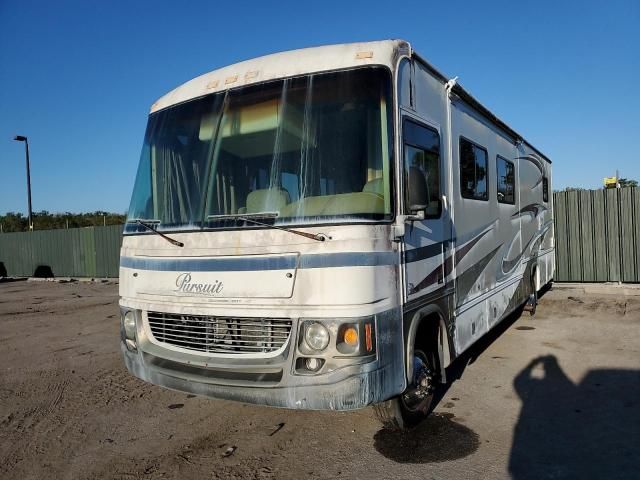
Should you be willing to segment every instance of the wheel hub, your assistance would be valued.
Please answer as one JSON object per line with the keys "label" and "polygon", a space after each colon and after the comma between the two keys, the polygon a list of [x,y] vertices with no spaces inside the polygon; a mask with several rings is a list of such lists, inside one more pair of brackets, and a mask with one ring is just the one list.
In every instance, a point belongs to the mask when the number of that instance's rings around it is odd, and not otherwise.
{"label": "wheel hub", "polygon": [[435,389],[434,384],[434,376],[433,372],[422,358],[418,356],[414,356],[413,367],[413,380],[412,384],[402,396],[404,402],[408,409],[412,410],[419,408],[420,404],[431,395],[432,395]]}

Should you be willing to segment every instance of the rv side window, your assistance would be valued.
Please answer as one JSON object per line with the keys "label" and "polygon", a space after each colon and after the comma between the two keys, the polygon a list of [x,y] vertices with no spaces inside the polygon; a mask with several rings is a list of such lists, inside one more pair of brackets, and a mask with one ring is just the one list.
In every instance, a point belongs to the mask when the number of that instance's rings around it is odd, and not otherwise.
{"label": "rv side window", "polygon": [[410,182],[408,176],[412,168],[420,171],[425,178],[426,183],[425,218],[438,218],[441,214],[440,191],[440,137],[436,130],[422,126],[405,118],[403,126],[404,146],[405,178],[406,205],[410,208],[409,189]]}
{"label": "rv side window", "polygon": [[497,199],[499,203],[515,204],[515,170],[514,163],[498,155],[496,158],[497,182]]}
{"label": "rv side window", "polygon": [[547,177],[543,177],[542,183],[543,195],[543,202],[547,203],[549,199],[548,190],[548,181]]}
{"label": "rv side window", "polygon": [[462,197],[477,200],[488,200],[488,183],[487,179],[488,171],[487,150],[463,138],[460,138],[460,185]]}

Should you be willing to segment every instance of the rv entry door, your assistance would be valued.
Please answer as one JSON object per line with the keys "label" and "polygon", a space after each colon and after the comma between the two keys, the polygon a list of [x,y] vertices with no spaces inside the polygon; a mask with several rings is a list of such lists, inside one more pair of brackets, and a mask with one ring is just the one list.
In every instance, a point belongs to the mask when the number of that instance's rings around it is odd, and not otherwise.
{"label": "rv entry door", "polygon": [[446,243],[442,199],[443,171],[439,127],[428,125],[414,117],[404,116],[402,124],[403,152],[404,209],[406,215],[424,216],[424,220],[412,220],[406,224],[403,247],[404,270],[404,292],[405,302],[417,299],[444,286],[445,272],[444,256]]}

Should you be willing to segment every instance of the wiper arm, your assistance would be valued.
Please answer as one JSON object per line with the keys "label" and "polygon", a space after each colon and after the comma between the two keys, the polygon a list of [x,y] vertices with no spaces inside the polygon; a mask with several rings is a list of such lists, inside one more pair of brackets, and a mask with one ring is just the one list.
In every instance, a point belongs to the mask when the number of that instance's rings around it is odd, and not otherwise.
{"label": "wiper arm", "polygon": [[239,219],[251,223],[266,227],[284,231],[318,241],[325,241],[331,238],[323,234],[314,234],[288,228],[265,223],[254,219],[257,218],[272,218],[274,219],[279,216],[277,212],[265,212],[261,213],[249,214],[245,215],[239,214],[217,215],[208,215],[207,220]]}
{"label": "wiper arm", "polygon": [[171,238],[164,234],[156,230],[151,222],[156,223],[161,223],[158,221],[144,221],[140,219],[132,219],[126,223],[135,223],[140,225],[160,236],[167,241],[172,244],[179,247],[184,247],[184,243]]}

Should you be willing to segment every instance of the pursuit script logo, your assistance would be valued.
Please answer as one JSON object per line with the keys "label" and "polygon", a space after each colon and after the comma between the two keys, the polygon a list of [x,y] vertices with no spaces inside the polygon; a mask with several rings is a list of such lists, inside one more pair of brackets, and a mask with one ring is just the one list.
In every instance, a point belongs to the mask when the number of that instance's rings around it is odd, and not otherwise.
{"label": "pursuit script logo", "polygon": [[192,293],[215,296],[220,294],[223,290],[223,282],[216,280],[212,283],[193,283],[191,273],[186,272],[179,275],[176,279],[176,292],[187,293]]}

